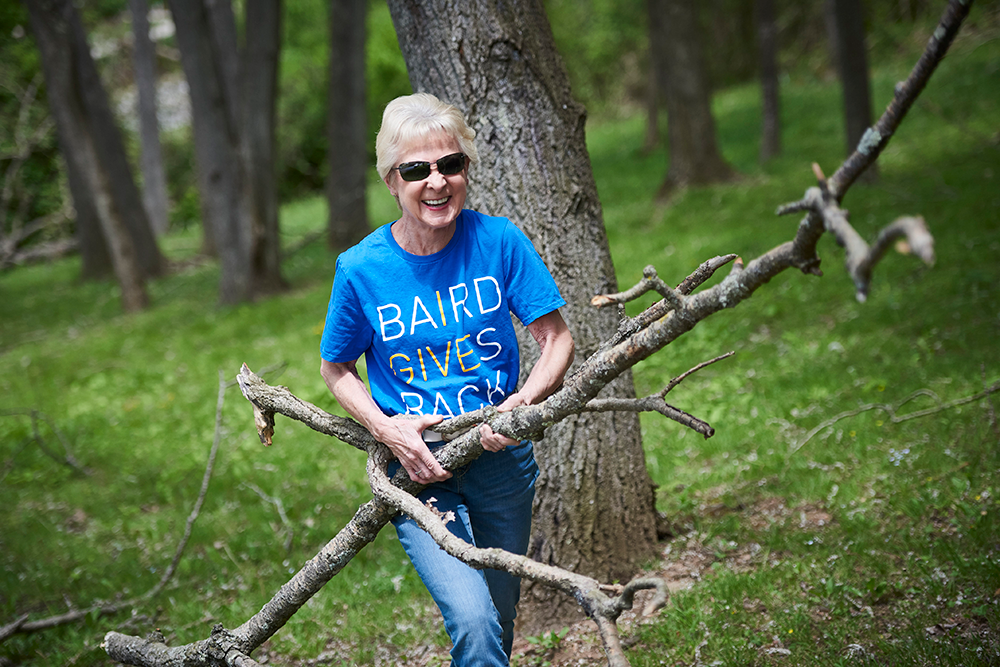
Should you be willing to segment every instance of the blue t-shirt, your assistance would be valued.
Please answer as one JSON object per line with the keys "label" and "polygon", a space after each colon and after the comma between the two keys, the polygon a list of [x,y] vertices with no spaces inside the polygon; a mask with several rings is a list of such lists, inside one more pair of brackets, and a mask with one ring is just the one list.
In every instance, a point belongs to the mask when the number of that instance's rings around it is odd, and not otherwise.
{"label": "blue t-shirt", "polygon": [[439,414],[450,417],[501,401],[516,390],[519,372],[519,352],[510,312],[526,325],[566,304],[547,269],[528,238],[507,218],[491,217],[466,209],[457,217],[454,235],[443,250],[424,257],[406,252],[394,239],[388,223],[339,256],[321,346],[321,357],[335,363],[354,361],[365,353],[370,390],[375,401],[385,414]]}

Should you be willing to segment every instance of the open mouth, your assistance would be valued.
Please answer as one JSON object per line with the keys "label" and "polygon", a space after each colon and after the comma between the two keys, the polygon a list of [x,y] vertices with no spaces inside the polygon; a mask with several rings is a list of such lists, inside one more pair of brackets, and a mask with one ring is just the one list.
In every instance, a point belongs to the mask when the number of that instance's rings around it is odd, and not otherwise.
{"label": "open mouth", "polygon": [[443,197],[443,198],[431,200],[424,200],[423,203],[428,206],[433,208],[440,207],[447,203],[450,199],[450,197]]}

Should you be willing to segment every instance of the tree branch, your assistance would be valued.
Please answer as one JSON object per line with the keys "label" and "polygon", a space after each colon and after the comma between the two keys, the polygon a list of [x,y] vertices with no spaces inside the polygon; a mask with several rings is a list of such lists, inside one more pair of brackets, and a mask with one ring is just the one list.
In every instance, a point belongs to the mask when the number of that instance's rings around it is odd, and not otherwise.
{"label": "tree branch", "polygon": [[908,111],[924,88],[956,36],[972,5],[972,0],[950,0],[945,11],[927,45],[924,52],[905,81],[897,83],[894,97],[881,117],[862,137],[856,150],[840,167],[829,181],[829,191],[836,201],[840,202],[852,184],[879,156],[895,133]]}
{"label": "tree branch", "polygon": [[452,534],[437,513],[412,496],[391,484],[386,474],[386,466],[394,458],[384,445],[375,444],[369,454],[367,470],[372,490],[376,497],[408,515],[438,543],[446,552],[477,569],[497,569],[553,587],[575,598],[589,617],[596,621],[605,651],[611,665],[627,665],[615,622],[622,612],[632,607],[634,595],[638,590],[655,588],[658,593],[656,599],[665,604],[667,595],[666,583],[662,580],[654,578],[640,578],[629,583],[620,595],[610,598],[602,591],[600,583],[594,579],[496,548],[485,549],[476,547]]}
{"label": "tree branch", "polygon": [[[32,439],[47,456],[56,462],[71,468],[76,473],[87,477],[92,473],[76,459],[66,439],[52,420],[43,413],[34,409],[22,410],[16,409],[0,411],[0,416],[27,416],[31,419],[32,431]],[[49,448],[42,437],[38,427],[38,420],[45,422],[56,436],[64,450],[64,455],[60,456]]]}
{"label": "tree branch", "polygon": [[199,494],[187,519],[184,532],[175,550],[172,560],[157,583],[143,595],[116,604],[96,604],[84,609],[72,610],[67,613],[29,622],[27,614],[14,622],[0,628],[0,643],[14,634],[35,632],[84,620],[94,615],[101,616],[112,615],[136,606],[153,598],[160,593],[174,575],[190,538],[194,524],[198,517],[206,496],[221,438],[221,421],[225,395],[226,383],[223,373],[220,369],[215,430],[215,435],[206,466]]}
{"label": "tree branch", "polygon": [[[716,312],[736,306],[785,269],[797,268],[807,274],[820,275],[816,245],[828,227],[822,209],[839,201],[858,173],[855,162],[867,166],[884,147],[893,132],[880,131],[877,145],[864,144],[863,160],[848,159],[828,185],[821,180],[819,188],[811,188],[795,210],[808,212],[792,239],[744,265],[738,260],[729,275],[713,287],[694,293],[704,280],[700,269],[668,296],[623,326],[568,378],[561,388],[543,402],[502,413],[490,408],[444,423],[442,428],[467,428],[473,419],[489,423],[495,431],[516,439],[540,435],[549,426],[585,409],[606,385],[640,361],[657,352]],[[348,524],[253,617],[227,635],[236,649],[246,656],[277,631],[312,596],[369,542],[395,513],[395,508],[376,498],[362,506]],[[269,387],[244,365],[238,380],[245,397],[253,404],[263,443],[271,442],[274,413],[281,413],[365,451],[375,451],[375,439],[355,421],[333,416],[293,396],[284,387]],[[106,635],[105,648],[110,658],[133,665],[225,665],[214,638],[174,648],[111,632]],[[909,92],[897,106],[908,107],[941,57],[967,13],[967,0],[951,0],[945,18],[918,64],[921,76],[902,87]],[[589,593],[578,598],[587,613],[599,623],[612,666],[627,665],[614,629],[613,612],[606,613],[599,599]],[[477,429],[471,429],[435,451],[435,456],[447,470],[475,459],[482,452]],[[392,484],[410,494],[420,489],[399,472]],[[733,255],[704,263],[706,276],[737,257]],[[574,573],[559,573],[565,587],[579,582],[578,590],[589,590]],[[543,564],[516,564],[526,572]],[[603,303],[616,303],[614,298],[598,299]],[[494,554],[480,554],[486,560]],[[163,658],[153,661],[153,653]]]}
{"label": "tree branch", "polygon": [[[972,402],[985,398],[1000,391],[1000,382],[997,382],[974,395],[952,400],[946,403],[941,403],[937,396],[931,391],[924,389],[919,390],[911,394],[895,405],[880,403],[862,405],[855,409],[843,412],[822,422],[807,433],[800,442],[793,446],[788,455],[795,454],[818,433],[844,419],[856,416],[865,412],[876,410],[885,412],[892,423],[898,423],[939,413]],[[903,415],[897,415],[899,409],[919,396],[929,396],[935,399],[939,403],[936,407],[920,410]]]}

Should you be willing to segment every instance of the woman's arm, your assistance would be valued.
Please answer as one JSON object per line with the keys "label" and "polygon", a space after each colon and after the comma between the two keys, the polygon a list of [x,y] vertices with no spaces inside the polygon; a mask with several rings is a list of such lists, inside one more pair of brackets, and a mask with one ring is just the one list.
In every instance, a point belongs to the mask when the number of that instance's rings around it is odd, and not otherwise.
{"label": "woman's arm", "polygon": [[[540,317],[528,324],[527,328],[540,347],[541,353],[522,388],[517,392],[509,396],[496,408],[500,411],[508,411],[518,406],[534,404],[546,398],[558,388],[575,355],[575,345],[570,332],[560,313],[556,310]],[[505,447],[517,444],[517,441],[495,433],[486,423],[480,427],[481,445],[489,451],[499,451]]]}
{"label": "woman's arm", "polygon": [[343,408],[356,419],[379,441],[387,445],[400,462],[413,481],[423,483],[446,480],[451,477],[451,473],[443,469],[430,452],[421,435],[424,429],[443,420],[440,415],[423,415],[413,419],[391,419],[380,410],[357,372],[356,361],[336,363],[322,359],[321,364],[321,374],[330,390]]}

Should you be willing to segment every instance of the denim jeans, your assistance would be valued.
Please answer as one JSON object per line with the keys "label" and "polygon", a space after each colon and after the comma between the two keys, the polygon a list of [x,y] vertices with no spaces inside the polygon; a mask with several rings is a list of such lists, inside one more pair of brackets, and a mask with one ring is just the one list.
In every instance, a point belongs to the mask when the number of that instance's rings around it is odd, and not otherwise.
{"label": "denim jeans", "polygon": [[[393,522],[402,545],[442,613],[446,629],[452,641],[452,667],[508,666],[512,646],[515,609],[520,593],[520,578],[495,570],[476,570],[448,554],[407,515],[399,515]],[[455,520],[446,524],[450,532],[471,544],[483,548],[498,547],[517,554],[525,554],[528,545],[535,480],[538,474],[531,443],[527,441],[499,452],[485,452],[472,463],[453,471],[453,478],[429,485],[417,496],[425,504],[429,502],[441,512],[454,511]],[[392,475],[398,463],[388,469]]]}

